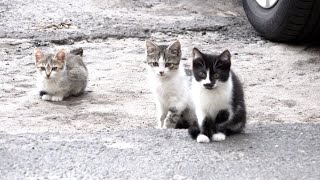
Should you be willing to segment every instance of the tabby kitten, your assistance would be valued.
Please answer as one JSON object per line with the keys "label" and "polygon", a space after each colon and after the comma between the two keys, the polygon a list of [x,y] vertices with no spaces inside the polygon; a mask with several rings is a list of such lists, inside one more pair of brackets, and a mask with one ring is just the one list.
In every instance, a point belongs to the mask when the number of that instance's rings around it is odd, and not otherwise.
{"label": "tabby kitten", "polygon": [[34,52],[35,62],[36,67],[38,72],[37,79],[37,86],[40,93],[40,97],[44,100],[53,101],[62,101],[66,97],[73,95],[77,96],[84,92],[87,84],[87,80],[88,74],[87,69],[85,65],[82,60],[81,56],[70,53],[66,53],[64,49],[61,49],[55,54],[48,53],[44,54],[40,49],[36,48]]}
{"label": "tabby kitten", "polygon": [[234,72],[230,69],[231,65],[231,56],[229,51],[227,50],[218,55],[205,54],[201,52],[195,47],[193,50],[193,58],[192,69],[194,77],[192,85],[192,91],[198,122],[189,127],[189,133],[193,139],[195,139],[200,143],[206,143],[210,142],[210,139],[214,141],[220,141],[225,140],[226,136],[235,133],[239,133],[244,129],[246,121],[246,112],[243,89],[241,84]]}
{"label": "tabby kitten", "polygon": [[181,46],[179,41],[177,41],[168,46],[166,45],[157,45],[150,41],[146,41],[147,57],[146,61],[148,65],[147,67],[148,71],[148,77],[151,89],[153,93],[156,104],[158,124],[158,128],[188,128],[191,123],[195,118],[194,110],[189,92],[187,77],[183,67],[179,67],[181,58]]}

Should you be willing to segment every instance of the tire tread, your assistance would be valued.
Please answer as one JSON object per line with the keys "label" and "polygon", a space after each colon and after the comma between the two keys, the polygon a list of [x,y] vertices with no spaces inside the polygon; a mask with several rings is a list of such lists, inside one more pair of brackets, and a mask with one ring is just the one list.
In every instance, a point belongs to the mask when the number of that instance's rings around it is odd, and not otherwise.
{"label": "tire tread", "polygon": [[[286,2],[282,1],[278,2],[280,5],[274,9],[270,11],[270,17],[266,18],[259,13],[265,12],[268,10],[264,10],[260,7],[251,3],[256,3],[255,0],[243,0],[244,8],[249,20],[256,30],[263,36],[268,39],[275,41],[303,41],[315,39],[313,37],[320,37],[320,0],[286,0]],[[278,21],[277,18],[281,18]]]}

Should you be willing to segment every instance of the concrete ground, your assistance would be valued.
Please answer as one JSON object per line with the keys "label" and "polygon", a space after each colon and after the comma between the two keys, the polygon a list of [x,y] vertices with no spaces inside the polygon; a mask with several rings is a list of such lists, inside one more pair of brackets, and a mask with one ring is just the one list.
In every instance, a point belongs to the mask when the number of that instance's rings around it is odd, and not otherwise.
{"label": "concrete ground", "polygon": [[[59,179],[63,178],[80,179],[236,179],[320,179],[320,151],[320,116],[319,112],[320,102],[320,50],[316,44],[289,45],[271,42],[263,39],[256,33],[247,20],[239,1],[233,0],[184,0],[180,1],[174,0],[131,1],[123,0],[92,0],[88,1],[54,0],[43,1],[37,0],[0,0],[0,175],[1,179]],[[232,54],[232,66],[244,85],[248,115],[248,127],[244,134],[231,137],[222,143],[198,144],[189,138],[185,130],[156,130],[155,106],[146,81],[144,42],[146,38],[167,44],[178,38],[181,42],[185,67],[189,70],[192,47],[197,47],[207,52],[220,52],[227,48]],[[89,82],[85,95],[78,97],[72,97],[58,103],[46,102],[38,99],[35,84],[36,73],[32,54],[35,47],[49,49],[61,46],[70,49],[80,47],[84,48],[84,59],[89,70]]]}

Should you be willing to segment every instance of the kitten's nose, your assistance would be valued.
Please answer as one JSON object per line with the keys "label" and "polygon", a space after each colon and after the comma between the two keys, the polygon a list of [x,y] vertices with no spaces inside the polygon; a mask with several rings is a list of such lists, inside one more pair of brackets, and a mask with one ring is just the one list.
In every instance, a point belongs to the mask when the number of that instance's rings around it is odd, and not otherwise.
{"label": "kitten's nose", "polygon": [[50,74],[46,74],[47,78],[51,77],[50,76]]}
{"label": "kitten's nose", "polygon": [[213,87],[213,84],[211,83],[205,83],[207,84],[203,84],[205,88],[210,89],[214,88]]}
{"label": "kitten's nose", "polygon": [[160,73],[159,71],[160,75],[163,75],[164,71],[160,71]]}

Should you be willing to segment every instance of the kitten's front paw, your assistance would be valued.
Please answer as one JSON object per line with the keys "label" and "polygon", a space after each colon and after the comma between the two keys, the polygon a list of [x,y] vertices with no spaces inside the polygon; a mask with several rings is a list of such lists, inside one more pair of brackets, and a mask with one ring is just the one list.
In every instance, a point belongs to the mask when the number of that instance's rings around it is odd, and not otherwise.
{"label": "kitten's front paw", "polygon": [[63,99],[63,97],[59,96],[52,96],[52,101],[56,101],[56,102],[64,100]]}
{"label": "kitten's front paw", "polygon": [[197,138],[197,142],[200,143],[209,143],[210,141],[210,140],[206,135],[200,134],[199,134]]}
{"label": "kitten's front paw", "polygon": [[175,124],[173,123],[165,123],[163,127],[163,129],[171,129],[175,128]]}
{"label": "kitten's front paw", "polygon": [[47,95],[49,94],[45,94],[40,98],[43,100],[50,101],[52,97],[53,96]]}
{"label": "kitten's front paw", "polygon": [[166,129],[175,128],[177,121],[176,116],[171,116],[167,117],[164,121],[164,123],[163,128]]}
{"label": "kitten's front paw", "polygon": [[219,133],[214,134],[212,138],[213,141],[224,141],[226,139],[226,135],[222,133],[219,132]]}

